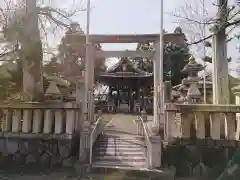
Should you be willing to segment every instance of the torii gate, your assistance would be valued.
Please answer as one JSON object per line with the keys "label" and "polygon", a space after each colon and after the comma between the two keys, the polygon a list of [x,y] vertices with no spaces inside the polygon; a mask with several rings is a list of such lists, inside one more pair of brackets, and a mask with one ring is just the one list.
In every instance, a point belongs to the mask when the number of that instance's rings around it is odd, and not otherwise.
{"label": "torii gate", "polygon": [[[133,58],[138,57],[149,58],[153,58],[154,62],[154,120],[153,122],[155,131],[159,131],[160,122],[160,118],[159,103],[161,99],[159,87],[161,86],[160,76],[161,76],[159,67],[160,65],[160,45],[159,38],[160,40],[159,34],[140,34],[134,35],[130,34],[124,35],[119,34],[117,35],[89,35],[89,40],[88,38],[89,43],[86,48],[86,52],[85,57],[86,61],[85,81],[85,98],[84,105],[85,103],[84,111],[85,115],[84,122],[86,122],[86,125],[89,126],[89,123],[94,121],[93,120],[94,109],[93,104],[94,104],[93,99],[94,71],[94,65],[95,59],[101,58],[120,57],[128,57]],[[132,51],[97,51],[94,47],[95,44],[106,43],[145,43],[147,42],[153,42],[155,45],[155,50],[150,52],[146,51],[137,51],[130,50]],[[79,47],[86,42],[86,35],[77,32],[66,35],[65,42],[71,42],[71,46]],[[184,41],[184,34],[180,33],[173,33],[171,34],[164,34],[163,42],[170,42],[178,44],[182,44]],[[87,54],[89,57],[87,58]]]}

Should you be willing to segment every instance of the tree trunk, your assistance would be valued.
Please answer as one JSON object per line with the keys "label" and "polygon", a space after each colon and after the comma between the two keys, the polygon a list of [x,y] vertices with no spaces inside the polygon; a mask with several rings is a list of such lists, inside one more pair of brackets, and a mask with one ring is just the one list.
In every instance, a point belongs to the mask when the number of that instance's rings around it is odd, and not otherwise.
{"label": "tree trunk", "polygon": [[31,101],[41,101],[44,92],[43,91],[42,68],[42,44],[40,36],[40,31],[38,25],[38,13],[36,0],[26,0],[26,12],[24,34],[23,42],[21,42],[22,46],[23,54],[23,86],[24,96],[25,94],[24,100]]}

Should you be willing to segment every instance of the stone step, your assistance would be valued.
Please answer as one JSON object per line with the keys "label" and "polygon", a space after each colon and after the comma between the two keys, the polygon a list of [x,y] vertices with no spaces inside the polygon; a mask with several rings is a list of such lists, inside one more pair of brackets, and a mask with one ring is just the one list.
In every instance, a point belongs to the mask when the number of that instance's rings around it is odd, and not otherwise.
{"label": "stone step", "polygon": [[116,137],[117,138],[111,137],[103,137],[105,136],[101,137],[100,136],[99,141],[121,141],[133,143],[137,143],[137,142],[141,143],[144,141],[136,138],[130,138]]}
{"label": "stone step", "polygon": [[126,136],[128,135],[124,136],[120,136],[114,135],[116,136],[111,135],[113,136],[109,135],[104,135],[100,138],[103,139],[118,139],[133,140],[137,140],[137,136]]}
{"label": "stone step", "polygon": [[112,168],[127,169],[135,169],[140,170],[138,169],[146,170],[146,165],[145,163],[137,162],[130,163],[128,162],[117,162],[107,161],[103,161],[99,162],[95,161],[94,163],[93,161],[92,167],[99,167]]}
{"label": "stone step", "polygon": [[101,145],[107,146],[105,145],[113,146],[117,146],[115,147],[119,146],[123,146],[136,147],[145,147],[144,143],[132,143],[124,141],[98,141],[97,143],[96,141],[96,146]]}
{"label": "stone step", "polygon": [[171,180],[175,179],[175,171],[167,169],[163,169],[159,170],[155,169],[148,169],[144,167],[127,167],[123,165],[120,164],[119,166],[114,166],[107,164],[93,164],[92,173],[93,177],[90,179],[95,180],[94,177],[97,180],[104,180],[108,179],[115,180],[123,180],[121,179],[130,180],[150,180],[148,179],[155,180]]}
{"label": "stone step", "polygon": [[123,152],[121,151],[128,152],[133,152],[140,151],[144,151],[146,150],[142,147],[130,147],[132,148],[127,147],[123,147],[109,146],[99,146],[94,148],[94,152],[101,151],[115,151],[120,152],[118,151]]}
{"label": "stone step", "polygon": [[145,147],[143,142],[142,139],[135,137],[137,136],[129,135],[124,135],[114,134],[116,135],[106,134],[108,135],[103,134],[98,140],[98,141],[95,145],[93,153],[93,163],[100,165],[103,167],[107,165],[110,167],[122,166],[123,167],[130,167],[143,168],[146,166],[146,162]]}
{"label": "stone step", "polygon": [[105,160],[110,161],[126,161],[135,162],[139,162],[137,161],[144,162],[145,164],[146,158],[143,156],[127,156],[121,155],[115,156],[107,155],[104,155],[100,156],[94,156],[93,159],[99,161]]}
{"label": "stone step", "polygon": [[145,153],[142,151],[134,151],[136,152],[132,151],[113,151],[115,150],[111,151],[107,150],[108,151],[103,152],[105,151],[98,151],[94,152],[94,156],[141,156],[139,157],[145,156]]}
{"label": "stone step", "polygon": [[122,142],[137,143],[142,143],[145,141],[143,140],[138,139],[134,139],[120,138],[122,139],[118,138],[104,138],[100,137],[98,140],[98,142],[105,142],[109,141],[113,142],[117,142],[121,141]]}
{"label": "stone step", "polygon": [[136,139],[124,138],[114,138],[110,137],[112,138],[100,137],[98,140],[98,142],[122,142],[135,143],[133,144],[138,143],[143,143],[144,141],[140,139]]}
{"label": "stone step", "polygon": [[122,140],[112,140],[102,139],[104,140],[100,139],[96,142],[98,143],[102,143],[117,144],[121,143],[126,144],[133,144],[140,145],[145,143],[140,141],[136,141]]}
{"label": "stone step", "polygon": [[126,144],[97,144],[96,143],[95,148],[101,147],[102,148],[109,148],[107,147],[112,148],[120,149],[125,148],[140,148],[144,149],[144,146],[140,145]]}
{"label": "stone step", "polygon": [[131,134],[117,133],[111,134],[113,133],[103,133],[105,134],[101,137],[114,138],[124,138],[137,139],[135,138],[139,136],[137,135]]}
{"label": "stone step", "polygon": [[104,160],[98,161],[94,160],[93,162],[93,166],[96,166],[94,167],[98,166],[101,167],[99,166],[106,167],[131,167],[140,168],[144,168],[146,167],[146,163],[144,162],[138,161],[140,162],[124,161],[114,161]]}

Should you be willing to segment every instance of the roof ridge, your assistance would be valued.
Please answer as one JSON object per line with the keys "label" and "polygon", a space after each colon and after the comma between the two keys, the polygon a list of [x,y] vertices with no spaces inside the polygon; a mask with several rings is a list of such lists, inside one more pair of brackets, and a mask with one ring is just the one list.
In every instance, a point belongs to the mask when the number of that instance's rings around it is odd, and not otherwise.
{"label": "roof ridge", "polygon": [[124,57],[122,58],[115,64],[106,71],[106,73],[111,73],[111,72],[116,70],[124,61],[128,61],[126,62],[137,72],[141,74],[141,73],[144,74],[153,74],[151,73],[150,73],[142,69],[141,69],[134,64],[130,59],[125,57],[124,59]]}

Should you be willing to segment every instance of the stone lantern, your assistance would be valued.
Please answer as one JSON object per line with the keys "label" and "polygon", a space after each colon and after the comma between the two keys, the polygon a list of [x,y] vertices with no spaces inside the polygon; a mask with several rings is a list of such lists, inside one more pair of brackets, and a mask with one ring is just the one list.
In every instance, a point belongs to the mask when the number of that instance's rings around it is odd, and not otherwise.
{"label": "stone lantern", "polygon": [[55,81],[51,80],[49,85],[44,95],[46,100],[46,101],[57,102],[62,102],[63,100],[63,96]]}
{"label": "stone lantern", "polygon": [[200,102],[201,96],[201,94],[197,86],[198,82],[200,79],[198,76],[198,72],[203,70],[205,67],[202,65],[197,63],[193,57],[190,57],[190,60],[188,64],[183,68],[182,72],[188,74],[188,77],[182,80],[182,84],[188,87],[187,92],[187,94],[186,99],[187,103],[191,104],[192,103],[196,103]]}

